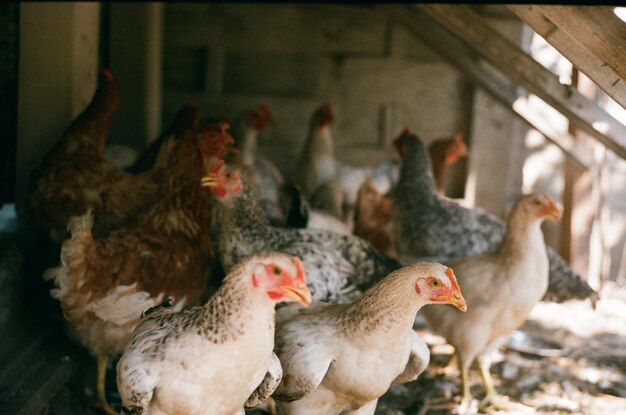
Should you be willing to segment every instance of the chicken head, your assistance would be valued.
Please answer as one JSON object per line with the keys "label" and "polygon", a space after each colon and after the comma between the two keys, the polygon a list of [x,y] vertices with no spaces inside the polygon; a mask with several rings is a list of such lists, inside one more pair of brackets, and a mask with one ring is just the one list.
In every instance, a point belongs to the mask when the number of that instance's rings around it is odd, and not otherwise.
{"label": "chicken head", "polygon": [[229,132],[230,126],[228,122],[221,122],[216,125],[209,125],[198,135],[198,148],[204,160],[205,167],[212,168],[216,161],[216,159],[222,159],[232,152],[236,151],[234,138],[232,136]]}
{"label": "chicken head", "polygon": [[246,124],[250,127],[258,131],[263,131],[274,123],[273,115],[267,105],[261,104],[256,111],[250,111],[246,116]]}
{"label": "chicken head", "polygon": [[552,218],[558,221],[561,217],[562,211],[556,204],[552,198],[545,193],[533,193],[523,197],[519,201],[525,212],[533,217],[540,219]]}
{"label": "chicken head", "polygon": [[305,273],[302,263],[298,257],[292,257],[284,256],[271,260],[259,262],[254,268],[252,279],[252,283],[254,287],[266,291],[268,297],[277,302],[296,302],[306,307],[311,301],[311,294],[306,284]]}
{"label": "chicken head", "polygon": [[467,147],[464,141],[464,136],[461,132],[457,132],[452,138],[446,150],[445,160],[446,164],[452,164],[458,161],[458,159],[467,155]]}
{"label": "chicken head", "polygon": [[238,173],[227,165],[224,160],[218,159],[210,169],[208,174],[201,179],[201,185],[205,187],[212,187],[215,195],[220,198],[223,198],[238,192],[241,188],[242,184],[241,179]]}
{"label": "chicken head", "polygon": [[393,141],[393,145],[394,145],[401,159],[405,158],[408,152],[408,138],[412,135],[411,131],[409,127],[405,127],[402,131],[400,135]]}
{"label": "chicken head", "polygon": [[334,122],[335,118],[334,109],[330,103],[326,103],[326,104],[316,110],[313,116],[313,124],[319,127],[330,126]]}
{"label": "chicken head", "polygon": [[430,275],[426,277],[422,277],[417,280],[415,287],[417,294],[423,298],[425,303],[429,304],[440,303],[449,303],[465,313],[467,309],[466,303],[453,271],[451,268],[439,265],[435,271]]}

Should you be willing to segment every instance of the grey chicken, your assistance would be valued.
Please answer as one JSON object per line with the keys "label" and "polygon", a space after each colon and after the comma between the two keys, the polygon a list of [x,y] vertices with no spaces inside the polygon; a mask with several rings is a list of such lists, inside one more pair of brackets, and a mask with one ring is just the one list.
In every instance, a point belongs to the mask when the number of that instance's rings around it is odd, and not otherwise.
{"label": "grey chicken", "polygon": [[245,256],[262,251],[282,251],[301,258],[306,271],[308,283],[314,298],[321,301],[340,302],[349,301],[357,297],[361,292],[394,270],[401,267],[400,263],[378,252],[371,244],[357,237],[325,230],[280,228],[271,226],[267,221],[251,186],[241,177],[241,190],[235,195],[230,193],[222,197],[217,196],[218,250],[222,266],[227,271]]}
{"label": "grey chicken", "polygon": [[[466,208],[453,201],[438,195],[435,185],[428,155],[420,138],[406,129],[394,142],[401,158],[401,171],[399,180],[392,192],[394,204],[395,236],[395,245],[401,257],[444,259],[454,258],[491,251],[497,247],[503,239],[506,231],[506,225],[501,219],[479,208]],[[589,298],[594,306],[599,295],[576,273],[567,264],[552,248],[548,247],[549,267],[549,285],[544,300],[558,302]]]}

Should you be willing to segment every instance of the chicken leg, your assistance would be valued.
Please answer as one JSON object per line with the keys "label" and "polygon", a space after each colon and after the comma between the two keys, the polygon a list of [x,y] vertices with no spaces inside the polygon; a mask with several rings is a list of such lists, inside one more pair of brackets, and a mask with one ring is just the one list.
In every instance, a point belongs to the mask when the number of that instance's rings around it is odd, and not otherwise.
{"label": "chicken leg", "polygon": [[510,402],[505,396],[499,395],[495,388],[489,369],[489,365],[481,359],[478,359],[478,365],[481,376],[482,377],[486,394],[485,398],[479,403],[479,408],[485,408],[489,406],[493,406],[497,409],[501,409],[503,410],[510,409]]}
{"label": "chicken leg", "polygon": [[460,365],[461,374],[462,380],[462,400],[460,405],[458,409],[458,413],[462,414],[467,412],[471,405],[472,401],[472,397],[470,388],[469,375],[469,368],[465,365]]}
{"label": "chicken leg", "polygon": [[106,397],[106,372],[108,361],[108,356],[97,356],[97,400],[95,406],[103,412],[108,415],[119,415],[119,412],[114,410],[108,403]]}

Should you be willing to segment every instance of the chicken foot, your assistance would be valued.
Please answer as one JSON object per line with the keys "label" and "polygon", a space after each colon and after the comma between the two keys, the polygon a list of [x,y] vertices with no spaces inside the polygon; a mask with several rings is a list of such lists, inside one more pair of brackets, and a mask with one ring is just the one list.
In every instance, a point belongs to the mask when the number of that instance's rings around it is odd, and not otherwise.
{"label": "chicken foot", "polygon": [[94,405],[96,407],[104,413],[108,415],[119,415],[119,412],[114,410],[108,403],[106,396],[106,389],[105,391],[106,384],[106,373],[108,361],[109,360],[108,356],[97,356],[97,399]]}
{"label": "chicken foot", "polygon": [[503,410],[512,409],[508,398],[499,394],[496,390],[489,369],[489,365],[480,359],[478,361],[478,367],[483,381],[486,394],[485,398],[479,403],[479,408],[483,409],[490,406]]}

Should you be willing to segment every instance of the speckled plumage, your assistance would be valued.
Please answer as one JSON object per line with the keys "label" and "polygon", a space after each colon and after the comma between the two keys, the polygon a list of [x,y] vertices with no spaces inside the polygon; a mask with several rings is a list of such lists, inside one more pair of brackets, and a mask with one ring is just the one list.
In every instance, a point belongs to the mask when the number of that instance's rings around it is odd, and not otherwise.
{"label": "speckled plumage", "polygon": [[[429,160],[422,141],[414,134],[406,134],[403,139],[406,146],[406,156],[402,163],[400,178],[393,191],[395,227],[395,245],[401,257],[430,258],[441,260],[486,252],[495,249],[503,240],[506,230],[506,224],[501,219],[479,208],[468,209],[437,194]],[[548,253],[550,265],[549,286],[545,299],[550,301],[561,302],[573,299],[597,298],[597,294],[578,274],[573,271],[553,249],[548,248]]]}
{"label": "speckled plumage", "polygon": [[243,132],[240,141],[240,155],[244,167],[252,179],[251,181],[258,190],[260,197],[260,203],[266,216],[271,223],[276,224],[284,224],[285,220],[285,215],[280,206],[279,195],[280,197],[280,190],[284,183],[284,179],[280,171],[277,166],[258,152],[257,146],[259,133],[267,128],[272,121],[272,115],[267,106],[262,105],[255,111],[251,111],[246,114]]}
{"label": "speckled plumage", "polygon": [[218,239],[219,254],[223,267],[227,270],[245,256],[254,253],[269,250],[282,251],[302,258],[306,272],[308,285],[315,299],[333,302],[344,302],[355,298],[365,289],[381,279],[387,274],[401,266],[398,262],[381,254],[367,242],[351,235],[344,235],[329,231],[309,229],[292,229],[273,227],[269,225],[265,218],[252,189],[244,181],[241,192],[230,196],[230,200],[219,200],[218,211],[219,234]]}
{"label": "speckled plumage", "polygon": [[163,306],[145,314],[135,331],[117,366],[117,385],[126,411],[135,414],[197,414],[230,415],[240,412],[244,405],[253,407],[263,402],[273,391],[283,374],[280,363],[273,352],[275,304],[279,300],[272,300],[264,289],[255,284],[255,277],[259,266],[278,264],[290,273],[294,267],[293,257],[273,252],[249,257],[232,268],[217,291],[203,306],[191,307],[178,313]]}
{"label": "speckled plumage", "polygon": [[422,306],[431,303],[427,280],[433,277],[441,281],[442,286],[452,287],[451,281],[446,273],[447,267],[436,263],[417,263],[395,271],[364,293],[362,297],[350,304],[334,304],[318,303],[305,310],[290,306],[277,310],[276,351],[283,365],[283,379],[273,396],[278,400],[277,405],[282,415],[305,415],[374,414],[377,399],[385,393],[393,381],[408,382],[416,379],[428,365],[430,354],[428,347],[412,328],[416,313]]}

